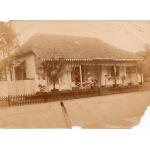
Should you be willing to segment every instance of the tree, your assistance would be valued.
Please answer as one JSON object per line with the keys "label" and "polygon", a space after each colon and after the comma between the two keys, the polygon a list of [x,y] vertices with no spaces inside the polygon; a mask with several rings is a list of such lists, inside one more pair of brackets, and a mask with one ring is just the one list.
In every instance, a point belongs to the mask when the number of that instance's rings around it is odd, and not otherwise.
{"label": "tree", "polygon": [[56,91],[56,83],[58,80],[64,68],[64,64],[63,59],[58,59],[60,60],[53,59],[51,62],[47,61],[42,62],[41,65],[40,70],[41,68],[44,72],[44,75],[48,76],[47,77],[47,81],[53,84],[53,91]]}
{"label": "tree", "polygon": [[138,68],[139,72],[143,72],[144,77],[145,81],[150,81],[150,45],[149,44],[145,44],[145,48],[144,51],[138,52],[137,51],[137,55],[142,56],[144,59],[144,61],[139,64],[138,63]]}
{"label": "tree", "polygon": [[0,22],[0,54],[1,58],[5,58],[5,57],[9,56],[10,53],[19,46],[18,42],[17,37],[11,26],[10,22],[6,23],[2,22]]}
{"label": "tree", "polygon": [[9,72],[11,75],[10,62],[10,57],[9,57],[12,52],[19,48],[19,45],[16,33],[13,30],[11,26],[11,24],[9,21],[8,23],[0,22],[0,58],[4,60],[1,60],[0,67],[0,79],[3,80],[7,80],[7,73]]}

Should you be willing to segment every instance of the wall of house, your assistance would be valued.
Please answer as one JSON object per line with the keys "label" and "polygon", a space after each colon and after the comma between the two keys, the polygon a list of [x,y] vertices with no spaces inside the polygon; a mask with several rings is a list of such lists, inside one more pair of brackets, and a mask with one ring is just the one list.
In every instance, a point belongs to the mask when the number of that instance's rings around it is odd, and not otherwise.
{"label": "wall of house", "polygon": [[59,89],[62,90],[71,90],[72,89],[71,80],[71,70],[69,65],[65,66],[65,67],[63,71],[63,74],[60,76],[59,81]]}
{"label": "wall of house", "polygon": [[26,77],[29,79],[36,79],[37,78],[36,74],[35,61],[35,57],[33,54],[25,58],[26,62]]}
{"label": "wall of house", "polygon": [[35,59],[35,55],[33,54],[29,54],[31,55],[27,55],[23,57],[21,57],[17,59],[15,59],[13,63],[16,64],[14,63],[21,61],[19,62],[25,61],[25,65],[26,79],[36,79],[37,78],[36,74]]}

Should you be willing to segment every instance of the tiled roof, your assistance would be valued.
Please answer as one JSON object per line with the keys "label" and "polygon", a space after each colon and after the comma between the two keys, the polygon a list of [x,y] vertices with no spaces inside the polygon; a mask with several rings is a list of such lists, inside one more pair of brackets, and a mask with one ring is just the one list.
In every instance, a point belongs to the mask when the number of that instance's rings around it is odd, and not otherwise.
{"label": "tiled roof", "polygon": [[31,51],[35,53],[35,54],[43,59],[49,59],[53,57],[59,58],[60,57],[72,59],[95,59],[93,58],[102,59],[139,59],[139,57],[132,53],[112,46],[100,40],[101,39],[87,37],[71,36],[58,35],[40,34],[36,34],[30,38],[22,47],[21,53],[25,53]]}

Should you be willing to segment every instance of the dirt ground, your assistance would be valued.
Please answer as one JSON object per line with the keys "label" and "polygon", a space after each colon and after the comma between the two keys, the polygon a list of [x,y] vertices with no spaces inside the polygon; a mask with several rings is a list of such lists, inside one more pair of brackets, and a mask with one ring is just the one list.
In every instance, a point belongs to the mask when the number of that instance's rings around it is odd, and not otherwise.
{"label": "dirt ground", "polygon": [[138,124],[147,107],[150,103],[150,91],[144,91],[142,92],[137,92],[120,94],[105,96],[101,96],[86,98],[71,100],[64,101],[60,105],[60,102],[55,102],[40,104],[29,105],[3,108],[0,108],[0,127],[3,128],[66,128],[74,126],[80,126],[83,128],[130,128],[133,126]]}

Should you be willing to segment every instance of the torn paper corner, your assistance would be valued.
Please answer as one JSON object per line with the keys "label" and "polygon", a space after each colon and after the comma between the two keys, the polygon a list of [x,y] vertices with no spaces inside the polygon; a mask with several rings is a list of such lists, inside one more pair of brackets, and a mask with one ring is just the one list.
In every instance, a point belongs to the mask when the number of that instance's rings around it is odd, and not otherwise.
{"label": "torn paper corner", "polygon": [[82,129],[82,127],[80,126],[72,126],[72,129]]}
{"label": "torn paper corner", "polygon": [[133,129],[139,128],[137,129],[150,129],[150,106],[148,106],[143,116],[142,116],[139,124],[133,127]]}

